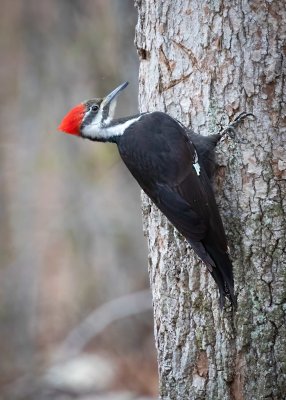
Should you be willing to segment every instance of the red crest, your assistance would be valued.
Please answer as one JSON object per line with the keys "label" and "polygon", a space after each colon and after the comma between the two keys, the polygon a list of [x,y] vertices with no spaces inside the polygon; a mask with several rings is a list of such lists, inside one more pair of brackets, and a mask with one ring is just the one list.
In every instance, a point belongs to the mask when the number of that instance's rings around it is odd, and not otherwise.
{"label": "red crest", "polygon": [[76,135],[80,136],[80,128],[86,109],[85,110],[85,105],[81,103],[73,108],[67,113],[58,127],[58,130],[69,134]]}

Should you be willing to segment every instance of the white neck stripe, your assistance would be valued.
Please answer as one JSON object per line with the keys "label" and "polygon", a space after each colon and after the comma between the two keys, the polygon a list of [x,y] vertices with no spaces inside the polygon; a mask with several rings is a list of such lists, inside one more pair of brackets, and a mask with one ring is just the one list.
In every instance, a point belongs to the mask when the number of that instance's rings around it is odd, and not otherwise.
{"label": "white neck stripe", "polygon": [[93,123],[83,128],[83,136],[86,137],[97,140],[95,138],[107,140],[110,138],[117,136],[121,136],[127,128],[137,121],[141,118],[141,114],[139,117],[136,117],[126,121],[125,122],[114,125],[108,125],[110,126],[103,124]]}

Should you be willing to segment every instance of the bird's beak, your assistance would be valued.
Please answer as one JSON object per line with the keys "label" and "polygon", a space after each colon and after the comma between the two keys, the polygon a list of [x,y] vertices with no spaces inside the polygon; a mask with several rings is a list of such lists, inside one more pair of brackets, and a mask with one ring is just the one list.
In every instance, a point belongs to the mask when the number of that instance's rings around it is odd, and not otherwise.
{"label": "bird's beak", "polygon": [[105,97],[102,103],[102,107],[104,107],[112,102],[112,101],[120,92],[121,91],[128,85],[128,82],[124,82],[124,83],[120,85]]}

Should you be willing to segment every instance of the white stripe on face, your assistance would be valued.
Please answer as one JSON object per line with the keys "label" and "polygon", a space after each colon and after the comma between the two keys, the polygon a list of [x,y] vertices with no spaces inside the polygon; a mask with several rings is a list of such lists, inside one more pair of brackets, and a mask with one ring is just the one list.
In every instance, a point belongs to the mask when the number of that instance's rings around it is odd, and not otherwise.
{"label": "white stripe on face", "polygon": [[128,127],[139,120],[141,116],[131,119],[119,124],[109,126],[105,123],[101,125],[100,119],[100,115],[97,115],[92,123],[84,127],[82,132],[82,136],[96,140],[96,139],[100,140],[101,139],[107,140],[110,138],[117,136],[121,136]]}

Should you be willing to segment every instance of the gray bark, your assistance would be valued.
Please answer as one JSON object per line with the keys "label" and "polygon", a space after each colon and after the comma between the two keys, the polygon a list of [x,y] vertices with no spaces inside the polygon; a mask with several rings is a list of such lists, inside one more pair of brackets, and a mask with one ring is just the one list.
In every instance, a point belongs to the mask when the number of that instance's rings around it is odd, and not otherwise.
{"label": "gray bark", "polygon": [[238,113],[245,110],[256,115],[256,121],[246,120],[238,129],[238,136],[245,139],[242,144],[227,138],[218,147],[217,200],[227,233],[231,257],[233,261],[238,308],[234,316],[227,306],[221,313],[218,302],[218,292],[206,268],[195,256],[186,242],[147,198],[143,194],[143,209],[144,229],[149,243],[149,271],[154,303],[155,335],[158,356],[161,399],[236,399],[286,399],[286,345],[285,312],[286,308],[285,237],[286,229],[285,204],[286,164],[285,160],[286,122],[285,94],[286,20],[285,0],[268,1],[176,0],[137,0],[138,16],[136,43],[140,58],[139,97],[141,112],[158,110],[167,112],[201,134],[217,133],[221,125],[226,125]]}

